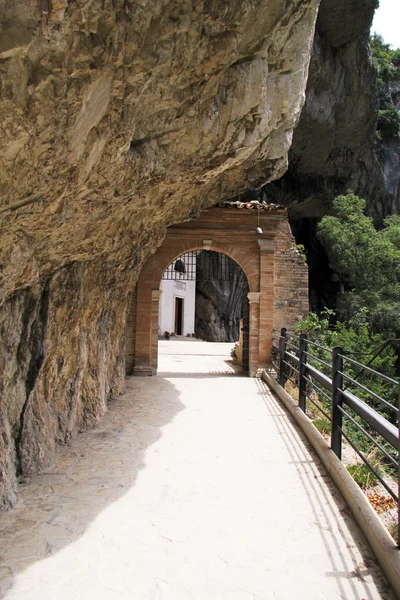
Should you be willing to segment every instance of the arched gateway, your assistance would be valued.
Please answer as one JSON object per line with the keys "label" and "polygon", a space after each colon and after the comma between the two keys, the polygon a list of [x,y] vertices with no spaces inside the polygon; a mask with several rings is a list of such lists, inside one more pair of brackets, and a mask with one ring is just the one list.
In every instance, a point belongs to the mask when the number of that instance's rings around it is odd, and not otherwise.
{"label": "arched gateway", "polygon": [[249,287],[249,375],[254,376],[271,361],[273,329],[293,326],[308,310],[308,270],[298,252],[288,224],[286,210],[279,206],[254,202],[226,202],[216,207],[204,210],[198,219],[169,227],[163,243],[145,264],[132,295],[127,319],[126,340],[126,374],[151,375],[157,372],[159,299],[161,293],[159,286],[165,269],[178,257],[192,250],[212,250],[229,256],[241,267],[247,278]]}
{"label": "arched gateway", "polygon": [[248,295],[249,289],[248,280],[245,273],[238,263],[225,254],[211,250],[198,249],[200,250],[190,251],[174,259],[164,272],[160,287],[162,292],[160,299],[159,326],[159,334],[171,332],[175,335],[188,337],[194,335],[198,338],[212,341],[235,342],[241,341],[237,350],[243,373],[249,374],[249,302]]}

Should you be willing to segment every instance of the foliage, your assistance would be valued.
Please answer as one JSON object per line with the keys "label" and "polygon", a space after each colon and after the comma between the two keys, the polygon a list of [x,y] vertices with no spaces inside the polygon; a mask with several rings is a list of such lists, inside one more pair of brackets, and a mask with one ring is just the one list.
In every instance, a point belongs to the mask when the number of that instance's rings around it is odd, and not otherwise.
{"label": "foliage", "polygon": [[382,136],[397,138],[400,136],[400,113],[394,106],[389,108],[380,110],[378,112],[378,119],[377,128],[382,140]]}
{"label": "foliage", "polygon": [[378,72],[378,83],[380,87],[391,82],[396,82],[400,80],[400,49],[392,49],[390,45],[385,43],[382,36],[376,33],[374,33],[370,40],[371,49],[374,62]]}
{"label": "foliage", "polygon": [[[382,346],[385,340],[382,334],[371,332],[368,321],[368,310],[363,308],[346,322],[336,320],[336,313],[331,309],[326,309],[319,315],[311,313],[297,325],[298,333],[307,333],[310,341],[317,342],[322,348],[315,347],[310,343],[309,352],[317,358],[329,364],[331,360],[331,352],[333,348],[338,346],[342,348],[345,355],[349,356],[364,364],[371,358],[373,350]],[[373,369],[392,378],[396,378],[396,353],[392,345],[387,345],[375,358],[372,365]],[[365,375],[360,380],[379,395],[386,394],[386,384],[371,381],[371,375]],[[331,374],[330,369],[315,361],[315,367],[322,371],[330,378]],[[351,376],[355,375],[357,368],[347,364],[346,373]],[[357,395],[364,399],[362,390],[358,390]]]}
{"label": "foliage", "polygon": [[302,244],[297,244],[297,249],[300,255],[300,256],[305,263],[307,262],[306,249],[304,245]]}
{"label": "foliage", "polygon": [[327,418],[323,417],[324,418],[318,418],[313,420],[312,422],[313,424],[319,432],[323,435],[330,435],[331,431],[331,424],[329,420]]}
{"label": "foliage", "polygon": [[385,220],[383,229],[379,231],[375,228],[371,218],[365,215],[365,201],[350,192],[346,195],[337,197],[333,203],[334,214],[323,218],[318,227],[318,236],[327,251],[331,267],[338,275],[347,290],[339,301],[339,313],[341,318],[349,321],[366,308],[371,331],[380,332],[387,337],[394,337],[400,334],[400,241],[400,215],[390,217]]}
{"label": "foliage", "polygon": [[378,480],[374,473],[364,464],[358,464],[356,465],[347,466],[347,470],[353,478],[358,485],[363,489],[367,489],[377,484]]}
{"label": "foliage", "polygon": [[391,89],[394,83],[400,82],[400,49],[391,49],[390,45],[386,44],[381,35],[375,34],[370,39],[372,53],[378,76],[379,108],[377,130],[379,139],[386,138],[398,138],[400,135],[400,114],[395,105],[391,93]]}
{"label": "foliage", "polygon": [[398,543],[398,526],[397,522],[393,522],[388,528],[390,534],[396,543]]}

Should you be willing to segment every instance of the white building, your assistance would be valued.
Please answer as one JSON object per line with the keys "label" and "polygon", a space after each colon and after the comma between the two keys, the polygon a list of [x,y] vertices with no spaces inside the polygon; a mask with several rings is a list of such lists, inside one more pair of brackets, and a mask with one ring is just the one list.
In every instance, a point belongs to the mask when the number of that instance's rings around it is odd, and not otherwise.
{"label": "white building", "polygon": [[[168,279],[163,278],[160,287],[162,291],[159,307],[159,335],[163,335],[167,332],[185,336],[189,334],[194,334],[195,322],[195,293],[196,289],[195,272],[195,263],[190,265],[191,273],[186,273],[185,256],[179,258],[171,264],[166,271]],[[190,276],[190,280],[185,278]]]}

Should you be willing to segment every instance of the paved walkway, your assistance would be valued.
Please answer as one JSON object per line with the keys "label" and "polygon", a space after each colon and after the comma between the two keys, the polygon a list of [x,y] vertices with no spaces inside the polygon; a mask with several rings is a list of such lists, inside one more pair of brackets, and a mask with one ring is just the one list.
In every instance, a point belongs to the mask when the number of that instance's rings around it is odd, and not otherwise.
{"label": "paved walkway", "polygon": [[114,402],[97,429],[80,435],[70,446],[61,449],[52,468],[24,483],[17,508],[0,517],[1,549],[0,574],[3,597],[9,600],[190,600],[364,600],[392,598],[372,556],[344,504],[305,441],[276,400],[261,381],[234,375],[228,361],[231,345],[167,341],[161,342],[160,376],[151,379],[129,378],[126,393]]}

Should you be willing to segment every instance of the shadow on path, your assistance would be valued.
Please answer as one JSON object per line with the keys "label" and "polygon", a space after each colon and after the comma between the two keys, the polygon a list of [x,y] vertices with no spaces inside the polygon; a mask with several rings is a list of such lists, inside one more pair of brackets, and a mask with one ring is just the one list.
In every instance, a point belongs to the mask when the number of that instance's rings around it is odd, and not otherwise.
{"label": "shadow on path", "polygon": [[[16,576],[34,563],[49,557],[80,538],[91,523],[103,510],[126,494],[134,485],[139,472],[146,466],[146,450],[162,436],[162,428],[173,420],[184,407],[179,398],[179,394],[172,383],[159,377],[150,379],[131,378],[127,380],[126,393],[110,403],[108,412],[96,428],[78,435],[69,446],[62,447],[55,456],[55,464],[45,472],[25,479],[20,487],[17,507],[0,515],[0,597],[4,598],[12,587]],[[145,388],[145,401],[140,395]]]}

